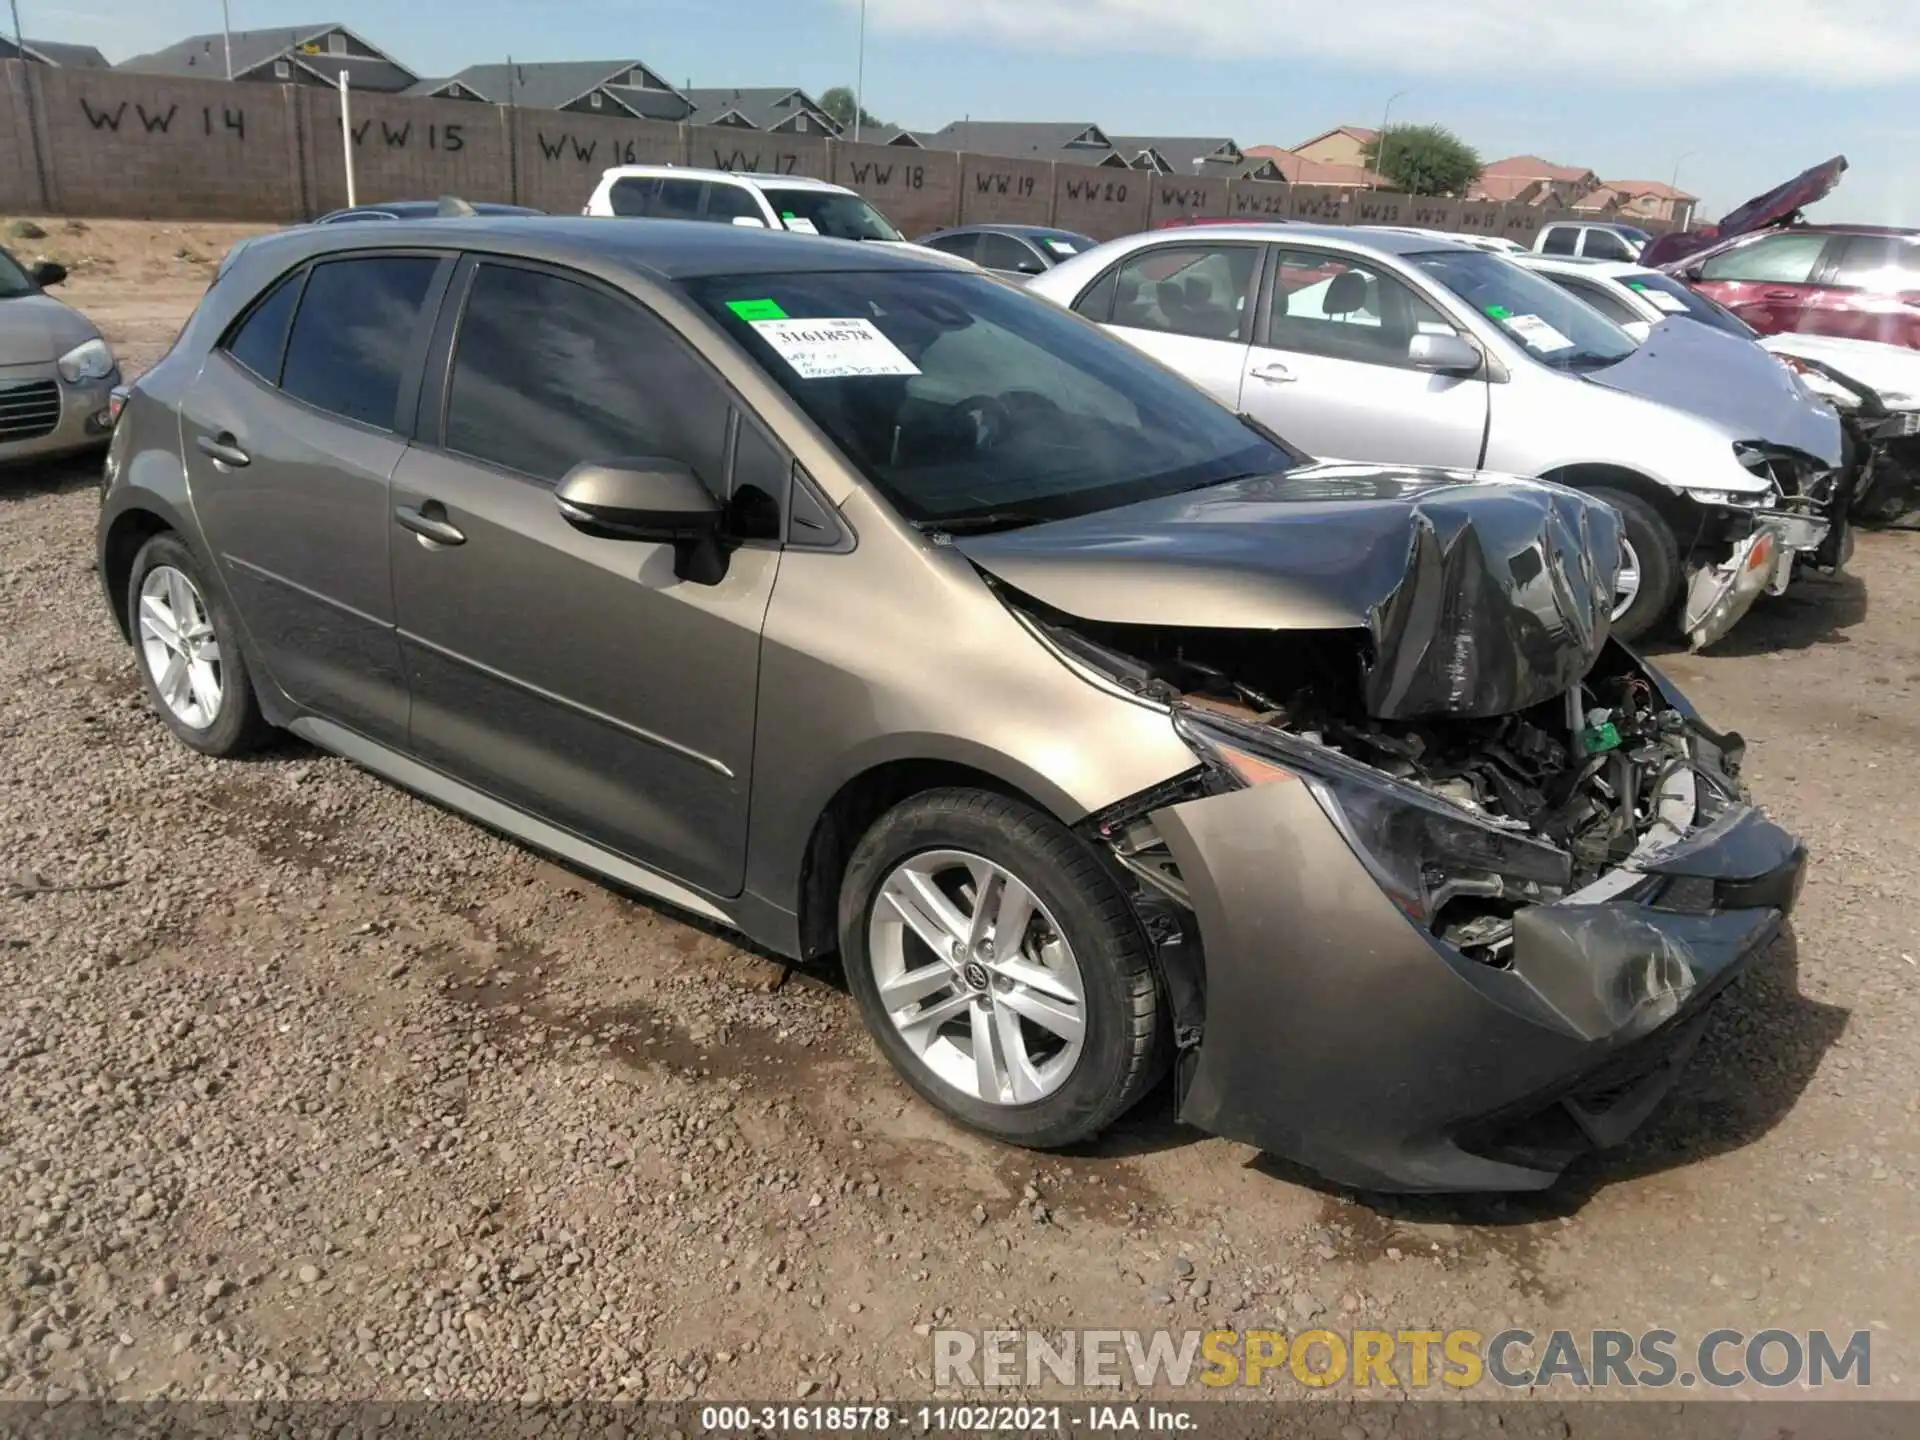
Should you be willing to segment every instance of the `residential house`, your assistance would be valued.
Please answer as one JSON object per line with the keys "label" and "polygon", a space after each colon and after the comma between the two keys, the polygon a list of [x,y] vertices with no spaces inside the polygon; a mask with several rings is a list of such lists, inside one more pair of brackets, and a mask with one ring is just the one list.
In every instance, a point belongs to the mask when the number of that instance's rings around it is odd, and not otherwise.
{"label": "residential house", "polygon": [[474,65],[446,78],[419,80],[406,93],[421,96],[624,117],[676,121],[686,119],[694,107],[690,99],[642,62],[632,59]]}
{"label": "residential house", "polygon": [[109,68],[109,63],[101,52],[93,46],[28,39],[21,40],[17,45],[11,37],[0,37],[0,61],[16,59],[60,68],[91,69]]}
{"label": "residential house", "polygon": [[928,142],[931,137],[899,127],[886,127],[876,131],[863,129],[861,136],[863,142],[906,148],[928,148]]}
{"label": "residential house", "polygon": [[695,107],[687,117],[689,123],[704,125],[727,125],[778,133],[833,136],[841,129],[828,112],[804,90],[791,87],[750,87],[746,88],[685,88],[681,92]]}
{"label": "residential house", "polygon": [[1365,148],[1378,139],[1379,131],[1357,126],[1340,126],[1317,135],[1291,149],[1291,153],[1310,163],[1365,169]]}
{"label": "residential house", "polygon": [[344,70],[352,88],[392,93],[408,90],[418,79],[415,73],[344,26],[336,23],[194,35],[163,49],[121,62],[119,70],[163,75],[311,85],[335,85]]}
{"label": "residential house", "polygon": [[1699,198],[1664,182],[1641,180],[1609,180],[1604,183],[1604,189],[1619,200],[1617,215],[1624,220],[1656,220],[1682,229],[1690,227]]}
{"label": "residential house", "polygon": [[1191,175],[1278,180],[1282,177],[1269,159],[1249,157],[1233,139],[1224,137],[1167,137],[1115,136],[1110,138],[1114,148],[1136,168],[1152,170],[1162,174]]}
{"label": "residential house", "polygon": [[1248,147],[1244,153],[1249,162],[1267,161],[1275,172],[1271,178],[1282,179],[1293,185],[1342,188],[1382,188],[1388,185],[1384,177],[1360,165],[1310,159],[1284,147],[1268,145]]}
{"label": "residential house", "polygon": [[1600,177],[1585,167],[1560,165],[1532,155],[1517,155],[1495,161],[1485,167],[1479,179],[1469,190],[1468,199],[1543,205],[1550,203],[1569,206],[1601,185]]}
{"label": "residential house", "polygon": [[927,147],[1017,158],[1070,162],[1118,168],[1130,166],[1131,162],[1098,125],[1082,122],[1034,122],[964,121],[950,123],[931,135],[921,137]]}

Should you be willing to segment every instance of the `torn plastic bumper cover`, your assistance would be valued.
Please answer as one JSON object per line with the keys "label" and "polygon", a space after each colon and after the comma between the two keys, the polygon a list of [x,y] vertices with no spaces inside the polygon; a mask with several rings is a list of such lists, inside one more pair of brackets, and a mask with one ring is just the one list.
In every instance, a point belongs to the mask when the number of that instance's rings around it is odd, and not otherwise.
{"label": "torn plastic bumper cover", "polygon": [[1272,783],[1169,805],[1152,813],[1183,878],[1205,953],[1205,1017],[1201,1042],[1183,1072],[1182,1119],[1364,1189],[1413,1191],[1522,1190],[1547,1187],[1579,1153],[1622,1141],[1664,1097],[1698,1038],[1710,1000],[1774,937],[1796,900],[1805,862],[1802,845],[1747,804],[1729,803],[1699,831],[1647,853],[1566,899],[1522,909],[1515,918],[1510,962],[1500,968],[1476,960],[1411,924],[1348,843],[1309,783]]}

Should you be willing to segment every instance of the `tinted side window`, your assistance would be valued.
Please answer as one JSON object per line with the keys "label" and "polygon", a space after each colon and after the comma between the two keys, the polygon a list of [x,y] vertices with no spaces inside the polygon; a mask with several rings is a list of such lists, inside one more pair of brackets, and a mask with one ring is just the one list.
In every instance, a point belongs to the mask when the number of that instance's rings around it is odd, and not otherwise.
{"label": "tinted side window", "polygon": [[714,182],[709,187],[705,219],[729,225],[735,218],[748,218],[765,223],[763,212],[753,195],[741,186]]}
{"label": "tinted side window", "polygon": [[1827,236],[1820,234],[1782,233],[1761,238],[1747,245],[1713,256],[1705,262],[1701,274],[1703,280],[1750,281],[1773,283],[1807,283],[1827,243]]}
{"label": "tinted side window", "polygon": [[1109,271],[1079,297],[1073,307],[1080,314],[1099,323],[1110,323],[1118,291],[1119,269]]}
{"label": "tinted side window", "polygon": [[285,393],[344,418],[392,429],[405,369],[411,358],[423,305],[440,261],[421,256],[377,256],[319,264],[312,268],[289,337],[281,381]]}
{"label": "tinted side window", "polygon": [[609,190],[609,205],[614,215],[629,217],[645,216],[651,213],[652,204],[661,183],[658,179],[629,177],[616,180]]}
{"label": "tinted side window", "polygon": [[476,272],[459,329],[450,382],[445,432],[446,448],[548,481],[556,481],[579,462],[659,455],[688,463],[720,496],[730,401],[719,382],[665,324],[631,301],[599,288],[547,273],[483,263]]}
{"label": "tinted side window", "polygon": [[1249,340],[1248,298],[1260,253],[1253,245],[1216,245],[1212,246],[1164,246],[1143,250],[1123,263],[1119,269],[1112,323],[1135,328],[1245,343]]}
{"label": "tinted side window", "polygon": [[1891,237],[1855,237],[1847,242],[1838,264],[1834,284],[1888,294],[1920,289],[1920,243],[1910,239]]}
{"label": "tinted side window", "polygon": [[984,267],[1001,271],[1036,274],[1041,272],[1045,267],[1035,254],[1023,243],[1011,237],[994,232],[982,235],[976,262]]}
{"label": "tinted side window", "polygon": [[1625,240],[1610,231],[1592,229],[1584,233],[1583,255],[1609,260],[1631,260],[1635,258],[1635,253]]}
{"label": "tinted side window", "polygon": [[1564,226],[1551,226],[1547,229],[1544,242],[1541,247],[1543,253],[1558,255],[1571,255],[1575,253],[1575,247],[1579,232],[1574,227]]}
{"label": "tinted side window", "polygon": [[1557,275],[1549,275],[1549,279],[1621,326],[1643,319],[1629,304],[1614,295],[1604,286]]}
{"label": "tinted side window", "polygon": [[1455,333],[1441,314],[1397,279],[1364,264],[1313,252],[1284,252],[1279,258],[1270,305],[1268,342],[1273,348],[1379,364],[1404,364],[1412,337],[1417,333]]}
{"label": "tinted side window", "polygon": [[926,242],[930,247],[969,260],[975,260],[979,239],[978,233],[967,233],[934,237]]}
{"label": "tinted side window", "polygon": [[225,347],[234,359],[270,384],[278,384],[288,331],[300,293],[304,272],[296,272],[284,278],[263,297],[252,308],[229,333]]}

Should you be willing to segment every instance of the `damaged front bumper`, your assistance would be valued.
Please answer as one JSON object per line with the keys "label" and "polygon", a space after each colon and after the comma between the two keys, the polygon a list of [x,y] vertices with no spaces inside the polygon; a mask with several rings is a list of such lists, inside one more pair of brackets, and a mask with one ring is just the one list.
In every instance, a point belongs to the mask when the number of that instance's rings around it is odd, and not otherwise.
{"label": "damaged front bumper", "polygon": [[1745,535],[1732,541],[1730,556],[1717,564],[1701,564],[1689,572],[1682,614],[1682,632],[1692,649],[1699,650],[1727,635],[1763,594],[1784,595],[1799,563],[1816,564],[1837,571],[1851,555],[1851,536],[1844,517],[1769,510],[1742,513],[1741,521],[1751,521]]}
{"label": "damaged front bumper", "polygon": [[[1774,938],[1797,898],[1805,861],[1802,845],[1747,804],[1716,800],[1717,814],[1685,835],[1710,807],[1694,800],[1694,774],[1682,770],[1683,784],[1662,808],[1676,822],[1650,832],[1628,863],[1566,898],[1519,911],[1507,964],[1488,965],[1421,929],[1388,897],[1308,783],[1296,778],[1169,804],[1151,813],[1187,893],[1203,954],[1203,1021],[1180,1069],[1182,1119],[1297,1162],[1343,1185],[1391,1191],[1496,1191],[1546,1188],[1578,1154],[1623,1141],[1670,1090],[1701,1032],[1713,997]],[[1704,740],[1703,764],[1718,758]]]}

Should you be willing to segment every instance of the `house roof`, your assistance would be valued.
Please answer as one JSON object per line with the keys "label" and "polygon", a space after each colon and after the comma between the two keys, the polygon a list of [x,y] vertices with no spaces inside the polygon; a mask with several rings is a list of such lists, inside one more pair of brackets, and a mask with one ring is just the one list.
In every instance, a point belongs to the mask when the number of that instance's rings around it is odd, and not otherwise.
{"label": "house roof", "polygon": [[1531,154],[1524,154],[1504,158],[1487,164],[1482,171],[1482,176],[1516,176],[1532,179],[1541,178],[1564,181],[1577,181],[1594,173],[1585,167],[1560,165]]}
{"label": "house roof", "polygon": [[1364,144],[1368,143],[1378,138],[1378,130],[1357,126],[1342,125],[1322,132],[1299,143],[1293,150],[1303,150],[1307,147],[1334,136],[1344,134]]}
{"label": "house roof", "polygon": [[1150,153],[1162,161],[1169,172],[1177,174],[1213,173],[1237,175],[1245,168],[1245,155],[1231,137],[1177,137],[1111,136],[1112,147],[1131,163],[1139,164],[1142,157]]}
{"label": "house roof", "polygon": [[72,68],[109,68],[109,63],[101,52],[93,46],[24,38],[17,50],[11,37],[0,37],[0,53],[7,57],[15,57],[24,52],[26,58],[59,67]]}
{"label": "house roof", "polygon": [[1697,202],[1698,197],[1664,182],[1645,180],[1608,180],[1604,182],[1606,188],[1628,197],[1648,196],[1656,199],[1689,202]]}
{"label": "house roof", "polygon": [[931,147],[1003,156],[1045,159],[1083,159],[1097,164],[1111,157],[1124,163],[1126,157],[1119,155],[1110,139],[1098,125],[1087,122],[1032,122],[964,121],[950,123],[935,133],[920,137]]}
{"label": "house roof", "polygon": [[[486,101],[540,109],[559,109],[598,89],[606,89],[620,105],[646,118],[681,119],[691,106],[662,80],[656,89],[625,83],[635,74],[658,82],[658,76],[637,59],[620,60],[494,63],[470,66],[427,87],[428,81],[412,86],[409,94],[434,94],[455,82]],[[666,113],[654,115],[640,108],[640,96],[666,96]]]}
{"label": "house roof", "polygon": [[813,97],[798,87],[777,87],[694,87],[682,91],[694,108],[694,113],[688,117],[692,123],[709,124],[730,113],[740,116],[755,128],[772,131],[789,121],[797,111],[811,115],[826,130],[836,133],[839,127]]}
{"label": "house roof", "polygon": [[[417,79],[416,75],[345,25],[333,22],[290,27],[207,33],[191,36],[163,49],[130,58],[116,68],[146,73],[219,78],[226,77],[227,47],[231,46],[233,76],[239,77],[283,58],[330,82],[343,69],[349,73],[349,83],[360,88],[393,91],[407,90]],[[319,42],[334,31],[346,34],[369,55],[349,56],[301,52],[301,46]]]}
{"label": "house roof", "polygon": [[1289,183],[1298,184],[1376,188],[1388,184],[1384,177],[1364,167],[1309,160],[1284,147],[1266,145],[1248,147],[1244,153],[1248,161],[1271,161]]}

